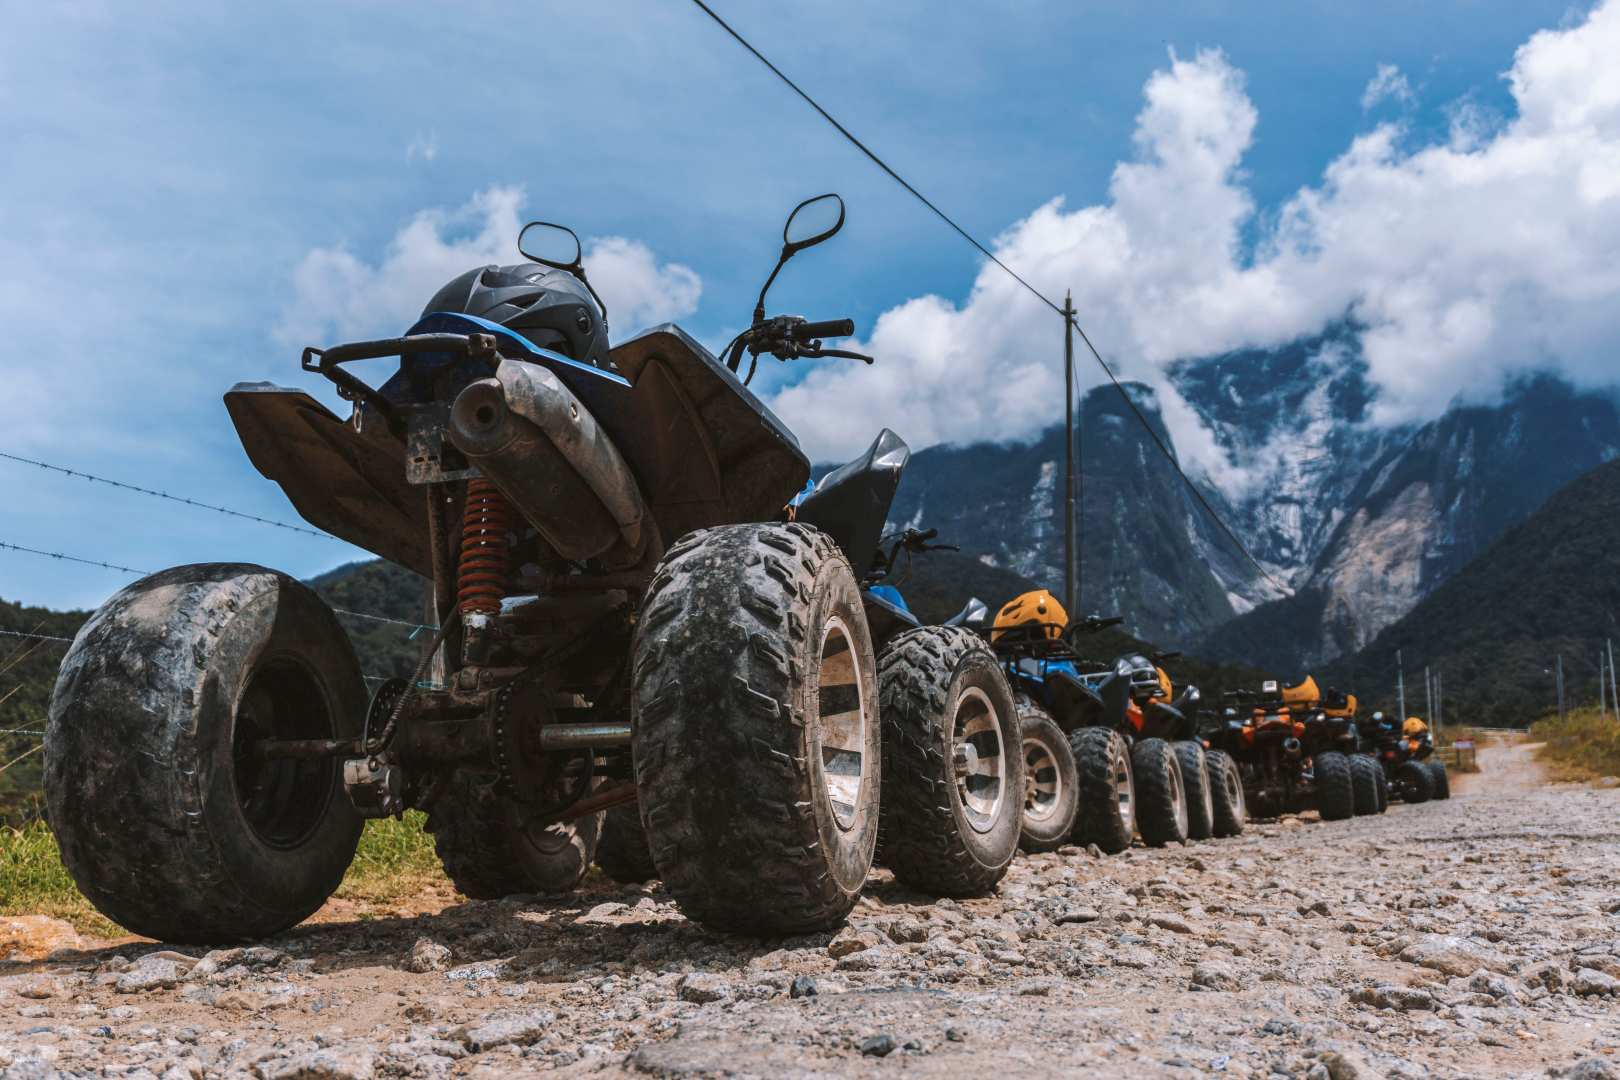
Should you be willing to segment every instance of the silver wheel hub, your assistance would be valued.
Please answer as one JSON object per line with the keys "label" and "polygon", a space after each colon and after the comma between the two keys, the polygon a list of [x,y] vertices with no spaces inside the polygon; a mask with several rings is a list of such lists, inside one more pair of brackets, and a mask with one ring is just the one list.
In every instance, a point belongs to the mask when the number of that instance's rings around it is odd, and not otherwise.
{"label": "silver wheel hub", "polygon": [[1185,836],[1188,826],[1188,811],[1181,771],[1177,762],[1172,758],[1171,767],[1168,771],[1168,787],[1171,798],[1178,834]]}
{"label": "silver wheel hub", "polygon": [[976,687],[969,687],[958,700],[952,722],[953,761],[959,798],[970,826],[978,833],[988,832],[994,826],[1006,795],[1006,752],[997,711],[985,693]]}
{"label": "silver wheel hub", "polygon": [[1065,795],[1057,758],[1051,747],[1038,739],[1026,738],[1023,744],[1025,767],[1025,786],[1024,817],[1031,822],[1044,822],[1054,816]]}
{"label": "silver wheel hub", "polygon": [[1113,787],[1117,810],[1124,825],[1127,830],[1133,829],[1135,824],[1134,801],[1134,790],[1130,767],[1128,750],[1123,739],[1116,738],[1111,741],[1111,753],[1109,765],[1109,771]]}
{"label": "silver wheel hub", "polygon": [[848,628],[841,618],[832,615],[823,627],[820,650],[817,713],[824,780],[834,819],[842,830],[854,828],[862,791],[870,766],[865,753],[867,710],[857,651]]}

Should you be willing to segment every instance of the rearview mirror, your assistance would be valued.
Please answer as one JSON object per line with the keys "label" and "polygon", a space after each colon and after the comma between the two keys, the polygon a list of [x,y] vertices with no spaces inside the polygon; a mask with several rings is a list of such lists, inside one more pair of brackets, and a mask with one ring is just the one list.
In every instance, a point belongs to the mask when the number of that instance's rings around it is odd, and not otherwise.
{"label": "rearview mirror", "polygon": [[518,238],[518,248],[521,254],[532,261],[551,267],[577,272],[581,264],[581,245],[577,234],[565,226],[547,222],[535,221],[525,225]]}
{"label": "rearview mirror", "polygon": [[790,254],[827,240],[842,228],[845,218],[845,206],[840,196],[835,193],[828,193],[801,202],[790,214],[784,226],[784,244],[787,251],[783,254]]}

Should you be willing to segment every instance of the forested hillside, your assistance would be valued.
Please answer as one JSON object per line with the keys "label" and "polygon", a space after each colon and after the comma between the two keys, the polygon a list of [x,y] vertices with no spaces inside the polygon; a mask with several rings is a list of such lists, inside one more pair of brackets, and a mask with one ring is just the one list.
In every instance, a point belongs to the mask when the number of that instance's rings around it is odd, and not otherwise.
{"label": "forested hillside", "polygon": [[[1409,686],[1408,710],[1422,702],[1421,673],[1425,665],[1442,672],[1447,722],[1522,726],[1555,705],[1554,669],[1557,655],[1564,656],[1566,696],[1572,703],[1597,700],[1598,651],[1606,637],[1620,639],[1620,459],[1597,467],[1556,492],[1529,518],[1506,532],[1499,540],[1348,661],[1333,666],[1334,674],[1345,678],[1352,664],[1358,672],[1393,676],[1397,649],[1402,653]],[[1378,698],[1388,706],[1392,695],[1382,689]]]}

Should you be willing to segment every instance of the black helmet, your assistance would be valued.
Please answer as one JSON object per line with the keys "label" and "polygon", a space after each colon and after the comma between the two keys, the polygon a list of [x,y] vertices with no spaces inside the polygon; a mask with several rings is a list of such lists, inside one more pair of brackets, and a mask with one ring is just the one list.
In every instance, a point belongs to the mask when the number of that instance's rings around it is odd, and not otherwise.
{"label": "black helmet", "polygon": [[505,266],[486,266],[458,276],[438,291],[424,308],[423,317],[438,311],[472,315],[509,327],[537,345],[594,366],[608,368],[608,336],[605,316],[583,281],[567,271],[528,262]]}

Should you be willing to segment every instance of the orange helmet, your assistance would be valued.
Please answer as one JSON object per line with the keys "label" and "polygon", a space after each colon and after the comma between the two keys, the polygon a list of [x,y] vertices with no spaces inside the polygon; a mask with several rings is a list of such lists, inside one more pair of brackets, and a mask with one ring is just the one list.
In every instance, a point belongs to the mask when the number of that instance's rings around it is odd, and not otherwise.
{"label": "orange helmet", "polygon": [[1067,611],[1049,591],[1042,589],[1027,592],[1011,600],[998,611],[992,628],[991,641],[996,640],[1008,631],[1018,627],[1033,626],[1039,627],[1039,634],[1049,640],[1055,640],[1060,637],[1068,622]]}

